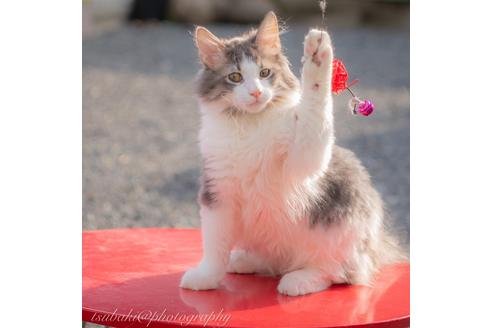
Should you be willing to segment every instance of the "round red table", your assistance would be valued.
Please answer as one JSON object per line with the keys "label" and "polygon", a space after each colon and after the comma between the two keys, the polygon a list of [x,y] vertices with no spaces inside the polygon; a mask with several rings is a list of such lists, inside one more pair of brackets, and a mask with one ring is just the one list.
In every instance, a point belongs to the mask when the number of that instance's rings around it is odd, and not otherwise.
{"label": "round red table", "polygon": [[372,287],[360,286],[336,285],[323,292],[297,297],[283,296],[276,289],[279,278],[251,275],[228,274],[219,289],[210,291],[194,291],[178,288],[182,273],[199,262],[201,255],[201,237],[198,229],[154,229],[88,230],[83,233],[83,300],[82,317],[83,321],[116,327],[333,327],[409,327],[409,264],[399,264],[385,267],[376,278]]}

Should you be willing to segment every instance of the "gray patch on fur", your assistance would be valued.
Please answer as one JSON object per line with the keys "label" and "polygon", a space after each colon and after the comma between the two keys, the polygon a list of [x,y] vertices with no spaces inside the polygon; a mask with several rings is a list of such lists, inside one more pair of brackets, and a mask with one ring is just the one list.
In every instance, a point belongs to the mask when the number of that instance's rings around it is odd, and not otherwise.
{"label": "gray patch on fur", "polygon": [[201,180],[201,185],[199,193],[199,202],[204,206],[211,208],[217,201],[217,195],[212,190],[213,186],[213,182],[212,179],[208,178],[203,173]]}
{"label": "gray patch on fur", "polygon": [[234,64],[240,71],[240,64],[242,60],[246,57],[253,61],[258,63],[260,55],[258,51],[258,48],[255,42],[256,38],[256,32],[251,32],[241,37],[235,38],[226,43],[224,52],[226,59],[229,64]]}
{"label": "gray patch on fur", "polygon": [[308,211],[310,222],[313,226],[319,224],[337,224],[345,220],[356,218],[367,218],[376,211],[382,214],[382,203],[376,190],[372,187],[369,175],[360,162],[352,152],[346,149],[337,146],[333,146],[333,152],[329,167],[320,181],[320,187],[322,191],[320,197],[313,201]]}
{"label": "gray patch on fur", "polygon": [[226,81],[225,77],[217,71],[212,70],[208,68],[204,68],[200,73],[198,80],[198,94],[203,98],[209,101],[215,101],[226,94],[232,90],[234,86]]}

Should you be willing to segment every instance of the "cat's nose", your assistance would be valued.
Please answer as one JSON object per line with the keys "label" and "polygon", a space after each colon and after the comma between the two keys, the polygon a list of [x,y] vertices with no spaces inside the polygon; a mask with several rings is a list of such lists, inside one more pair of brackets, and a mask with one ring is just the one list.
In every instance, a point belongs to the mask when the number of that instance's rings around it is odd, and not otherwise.
{"label": "cat's nose", "polygon": [[256,98],[259,98],[261,96],[262,92],[258,89],[254,90],[256,91],[250,92],[250,95]]}

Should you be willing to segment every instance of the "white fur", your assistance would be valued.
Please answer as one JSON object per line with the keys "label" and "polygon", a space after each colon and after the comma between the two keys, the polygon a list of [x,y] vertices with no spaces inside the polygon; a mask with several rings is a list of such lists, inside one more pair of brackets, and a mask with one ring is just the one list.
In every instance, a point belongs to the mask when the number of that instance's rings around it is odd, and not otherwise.
{"label": "white fur", "polygon": [[[201,152],[206,161],[207,173],[214,182],[214,189],[222,200],[210,208],[202,206],[201,210],[204,256],[199,266],[186,272],[180,286],[192,289],[209,289],[216,288],[226,271],[243,273],[262,272],[284,275],[278,287],[279,292],[288,295],[301,295],[322,290],[334,283],[343,282],[347,280],[342,263],[363,262],[359,257],[353,242],[357,237],[348,223],[329,227],[319,226],[314,228],[309,225],[309,219],[300,215],[307,198],[317,196],[316,182],[329,163],[333,144],[333,108],[331,92],[331,64],[333,56],[329,35],[325,32],[313,30],[306,36],[301,93],[293,95],[285,105],[264,111],[255,107],[254,114],[243,115],[239,119],[216,110],[232,100],[225,99],[213,104],[201,102],[202,125],[199,137]],[[267,98],[272,98],[271,89],[265,80],[257,79],[259,68],[253,63],[243,63],[245,85],[234,94],[234,102],[241,107],[251,101],[249,91],[254,88],[260,88]],[[238,248],[230,255],[233,246]]]}

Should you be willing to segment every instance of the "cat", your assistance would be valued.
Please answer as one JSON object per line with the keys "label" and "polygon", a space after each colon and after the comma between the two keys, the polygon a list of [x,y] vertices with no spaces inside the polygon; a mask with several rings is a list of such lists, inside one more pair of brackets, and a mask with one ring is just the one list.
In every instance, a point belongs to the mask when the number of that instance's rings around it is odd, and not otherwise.
{"label": "cat", "polygon": [[335,145],[333,121],[333,103],[331,90],[333,49],[330,37],[326,31],[311,29],[305,37],[301,83],[291,71],[289,61],[283,54],[277,17],[273,12],[268,12],[258,29],[230,39],[220,39],[203,27],[196,27],[195,40],[202,66],[197,78],[199,107],[201,112],[201,125],[199,141],[203,162],[201,188],[198,196],[203,242],[203,257],[198,266],[185,272],[179,285],[183,288],[198,290],[216,289],[227,272],[247,274],[252,273],[282,275],[277,289],[282,294],[294,296],[317,292],[339,283],[368,284],[380,266],[401,259],[397,243],[385,230],[383,203],[378,193],[372,186],[368,173],[352,152]]}

